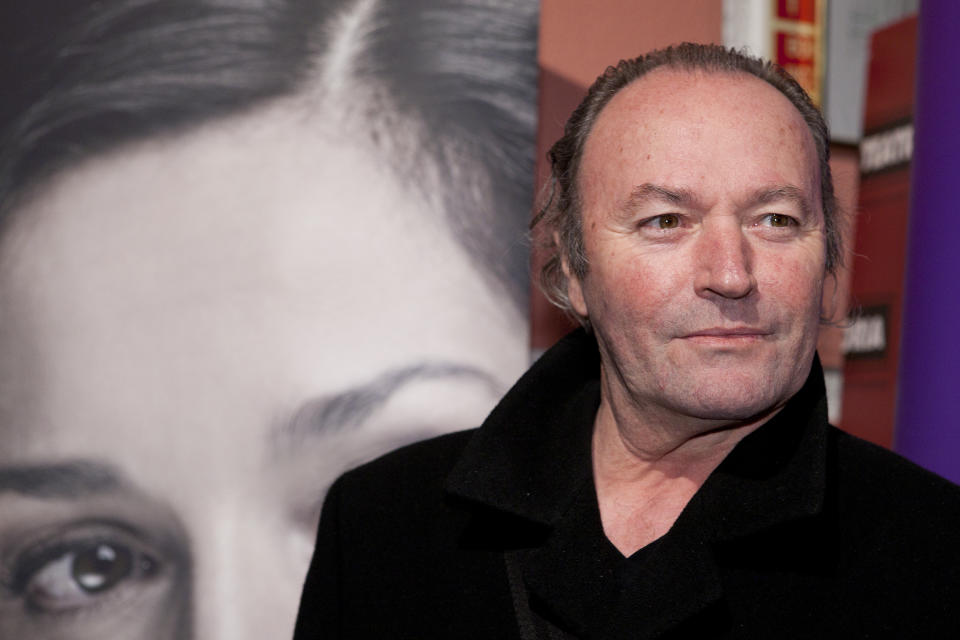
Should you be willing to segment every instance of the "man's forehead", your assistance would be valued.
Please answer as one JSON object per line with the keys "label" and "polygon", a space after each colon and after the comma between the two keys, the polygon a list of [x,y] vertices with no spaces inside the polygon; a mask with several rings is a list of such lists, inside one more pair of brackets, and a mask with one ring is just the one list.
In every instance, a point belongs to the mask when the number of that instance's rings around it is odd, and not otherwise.
{"label": "man's forehead", "polygon": [[[586,142],[584,154],[588,156],[591,146],[611,145],[617,147],[624,136],[641,135],[655,139],[663,135],[681,132],[726,131],[740,129],[747,131],[757,130],[762,123],[778,132],[784,144],[800,140],[815,156],[815,146],[812,134],[799,110],[784,94],[763,79],[742,71],[710,71],[664,68],[653,70],[622,88],[600,112]],[[790,152],[798,152],[794,145]]]}
{"label": "man's forehead", "polygon": [[819,162],[813,135],[798,109],[784,94],[761,78],[739,71],[710,71],[658,68],[627,85],[600,112],[584,148],[579,179],[585,206],[608,200],[623,201],[634,187],[647,183],[697,191],[709,201],[724,194],[741,199],[760,188],[790,185],[803,191],[813,207],[819,199]]}
{"label": "man's forehead", "polygon": [[795,124],[803,124],[802,115],[786,96],[765,80],[743,71],[688,69],[661,67],[652,70],[623,87],[610,101],[598,115],[598,125],[606,113],[643,112],[643,116],[669,116],[673,118],[696,117],[700,114],[691,114],[691,107],[711,106],[718,110],[725,106],[750,107],[749,111],[743,114],[745,122],[749,122],[759,114],[775,114],[790,120]]}

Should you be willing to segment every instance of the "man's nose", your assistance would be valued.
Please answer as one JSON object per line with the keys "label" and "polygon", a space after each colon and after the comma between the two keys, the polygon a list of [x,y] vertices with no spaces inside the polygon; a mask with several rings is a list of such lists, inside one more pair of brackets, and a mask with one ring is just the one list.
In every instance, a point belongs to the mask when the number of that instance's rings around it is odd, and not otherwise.
{"label": "man's nose", "polygon": [[739,222],[729,219],[704,224],[697,244],[695,257],[696,271],[694,284],[698,295],[708,298],[716,298],[739,299],[748,296],[757,287],[753,271],[751,246]]}

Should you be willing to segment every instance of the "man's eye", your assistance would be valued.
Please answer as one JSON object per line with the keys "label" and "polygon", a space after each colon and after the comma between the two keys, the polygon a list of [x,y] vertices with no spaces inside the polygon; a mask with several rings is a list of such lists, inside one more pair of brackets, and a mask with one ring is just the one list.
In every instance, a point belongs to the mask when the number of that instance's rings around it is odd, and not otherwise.
{"label": "man's eye", "polygon": [[153,558],[124,544],[105,541],[72,543],[51,553],[46,553],[35,563],[30,563],[18,580],[26,604],[33,609],[47,611],[61,611],[79,608],[91,604],[94,599],[122,586],[125,582],[147,580],[157,574],[158,564]]}
{"label": "man's eye", "polygon": [[767,224],[772,227],[783,228],[793,226],[797,224],[797,222],[793,217],[783,214],[767,214],[764,219]]}
{"label": "man's eye", "polygon": [[679,216],[672,214],[666,214],[664,215],[658,216],[658,224],[659,228],[664,229],[670,229],[678,227],[680,225],[680,221]]}
{"label": "man's eye", "polygon": [[679,214],[661,214],[648,219],[643,222],[640,226],[648,227],[657,230],[668,230],[678,228],[681,226],[681,220]]}

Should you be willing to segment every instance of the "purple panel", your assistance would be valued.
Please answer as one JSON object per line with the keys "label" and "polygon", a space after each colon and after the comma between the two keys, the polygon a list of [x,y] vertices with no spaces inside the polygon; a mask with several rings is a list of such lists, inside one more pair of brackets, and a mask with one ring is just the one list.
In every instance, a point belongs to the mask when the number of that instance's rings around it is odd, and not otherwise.
{"label": "purple panel", "polygon": [[960,484],[960,338],[957,321],[960,317],[960,142],[960,68],[956,65],[960,15],[960,3],[955,0],[923,0],[919,7],[914,155],[912,165],[911,196],[902,343],[895,438],[895,449],[920,464]]}

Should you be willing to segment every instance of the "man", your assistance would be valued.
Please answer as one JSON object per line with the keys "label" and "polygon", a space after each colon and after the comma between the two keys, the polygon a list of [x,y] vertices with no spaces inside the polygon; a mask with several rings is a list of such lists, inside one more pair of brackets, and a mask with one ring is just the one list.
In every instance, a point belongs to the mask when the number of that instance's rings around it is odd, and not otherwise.
{"label": "man", "polygon": [[776,68],[720,47],[686,44],[622,63],[599,77],[551,152],[555,190],[542,221],[552,229],[556,253],[543,272],[547,291],[586,325],[545,354],[505,397],[480,429],[415,445],[342,477],[329,493],[301,606],[297,637],[462,638],[852,637],[950,636],[953,603],[960,602],[960,556],[955,543],[960,524],[960,489],[887,452],[828,427],[822,373],[814,355],[824,278],[837,266],[839,253],[825,124],[798,85]]}

